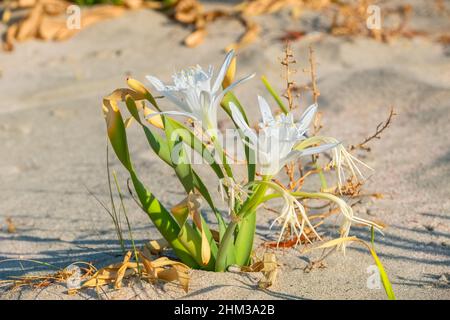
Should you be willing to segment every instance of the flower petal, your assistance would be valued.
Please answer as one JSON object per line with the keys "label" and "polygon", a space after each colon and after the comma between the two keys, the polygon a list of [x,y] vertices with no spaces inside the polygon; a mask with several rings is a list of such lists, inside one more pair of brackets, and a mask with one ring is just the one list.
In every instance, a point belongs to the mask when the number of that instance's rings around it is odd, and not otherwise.
{"label": "flower petal", "polygon": [[173,115],[177,116],[178,115],[187,117],[197,121],[201,121],[199,119],[192,114],[191,113],[175,111],[165,111],[163,112],[155,112],[150,114],[145,117],[147,120],[152,117],[159,115]]}
{"label": "flower petal", "polygon": [[214,96],[214,103],[219,104],[222,100],[226,93],[228,92],[238,85],[248,80],[249,80],[255,76],[255,74],[252,74],[250,75],[235,82],[234,82],[231,84],[220,93]]}
{"label": "flower petal", "polygon": [[310,125],[313,120],[315,114],[317,110],[318,106],[317,104],[312,104],[314,105],[309,106],[303,114],[297,124],[298,133],[302,135],[306,132]]}
{"label": "flower petal", "polygon": [[147,75],[146,78],[155,88],[156,90],[161,92],[165,90],[165,85],[157,78],[153,76],[149,75]]}
{"label": "flower petal", "polygon": [[263,123],[267,125],[269,123],[275,120],[274,119],[270,107],[267,102],[263,97],[258,95],[258,99],[260,110],[262,117]]}
{"label": "flower petal", "polygon": [[257,145],[257,140],[258,140],[255,132],[253,132],[247,124],[237,106],[232,102],[229,103],[233,119],[237,125],[242,131],[245,136],[249,138],[250,142],[254,145]]}
{"label": "flower petal", "polygon": [[245,82],[251,79],[255,76],[255,73],[253,73],[239,80],[234,82],[228,86],[228,87],[223,90],[222,94],[225,95],[226,93],[234,88],[240,84]]}
{"label": "flower petal", "polygon": [[324,144],[316,147],[312,147],[301,150],[301,156],[306,156],[314,154],[321,153],[328,150],[333,148],[340,144],[338,143],[333,143],[331,144]]}
{"label": "flower petal", "polygon": [[231,50],[227,55],[221,67],[213,86],[212,91],[213,93],[217,92],[220,88],[226,73],[231,62],[234,56],[234,50]]}

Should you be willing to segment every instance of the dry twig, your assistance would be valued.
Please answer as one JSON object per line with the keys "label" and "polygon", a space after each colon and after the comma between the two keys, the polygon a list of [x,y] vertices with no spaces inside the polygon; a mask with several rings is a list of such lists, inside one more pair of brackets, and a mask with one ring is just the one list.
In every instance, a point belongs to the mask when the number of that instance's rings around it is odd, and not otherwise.
{"label": "dry twig", "polygon": [[366,144],[375,139],[380,139],[381,137],[381,133],[387,129],[390,125],[392,123],[393,117],[397,115],[395,112],[393,107],[391,107],[388,118],[384,121],[378,124],[376,128],[375,133],[368,137],[362,142],[356,145],[351,145],[349,148],[350,150],[361,149],[369,152],[371,150],[369,146],[368,148]]}

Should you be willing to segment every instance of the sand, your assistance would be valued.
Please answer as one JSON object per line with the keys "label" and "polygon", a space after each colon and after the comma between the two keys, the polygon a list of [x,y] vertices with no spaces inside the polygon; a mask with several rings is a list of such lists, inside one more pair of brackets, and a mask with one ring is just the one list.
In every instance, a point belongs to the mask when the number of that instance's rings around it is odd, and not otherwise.
{"label": "sand", "polygon": [[[205,44],[193,49],[182,46],[181,41],[190,32],[156,12],[146,10],[129,13],[118,19],[103,22],[84,30],[68,42],[58,43],[28,42],[20,44],[13,53],[0,52],[0,155],[0,259],[33,259],[64,267],[76,261],[90,261],[99,267],[120,260],[121,255],[112,224],[106,213],[86,189],[108,203],[108,196],[105,163],[106,135],[101,110],[101,98],[116,88],[124,86],[127,74],[143,81],[146,74],[153,74],[168,80],[174,70],[194,64],[219,66],[223,58],[223,48],[236,39],[240,32],[239,24],[231,21],[217,23],[211,28]],[[372,146],[372,152],[360,155],[375,171],[366,185],[366,190],[385,194],[383,199],[367,202],[356,211],[359,216],[385,222],[385,236],[377,236],[376,248],[391,278],[398,299],[450,299],[450,138],[450,49],[425,38],[401,39],[385,44],[362,38],[347,39],[317,34],[292,43],[299,69],[307,66],[307,51],[310,44],[314,45],[318,63],[318,83],[321,93],[319,104],[324,114],[325,132],[349,144],[357,143],[373,132],[377,124],[385,119],[392,105],[398,114],[392,126]],[[266,291],[256,288],[261,274],[193,272],[190,291],[186,294],[173,284],[151,285],[135,280],[119,291],[109,289],[99,297],[94,290],[84,290],[77,295],[68,296],[64,285],[54,285],[44,289],[1,290],[0,299],[283,299],[385,299],[383,289],[367,289],[367,268],[374,264],[364,247],[352,244],[345,255],[335,254],[326,259],[326,268],[303,271],[314,256],[294,249],[275,251],[281,266],[277,282]],[[252,114],[256,114],[256,94],[266,94],[258,77],[265,74],[279,90],[283,87],[278,60],[284,47],[278,39],[285,29],[312,28],[313,15],[301,23],[293,21],[283,13],[257,18],[263,28],[263,38],[239,52],[238,76],[256,72],[257,78],[237,89],[236,93]],[[132,151],[138,169],[146,182],[168,207],[178,202],[183,196],[171,171],[152,156],[138,130],[131,129]],[[436,32],[450,29],[450,21],[437,14],[430,2],[416,1],[417,10],[412,21],[413,26]],[[139,243],[159,237],[144,213],[127,198],[127,205],[135,236]],[[27,262],[2,262],[0,266],[0,278],[51,269]],[[258,215],[257,244],[275,236],[267,227],[275,216],[261,209]],[[125,188],[126,175],[116,160],[111,162]],[[5,220],[11,217],[17,229],[16,233],[7,233]],[[356,226],[351,233],[367,240],[369,232]],[[296,79],[300,84],[308,78],[299,71]],[[208,177],[208,170],[202,168],[201,173]]]}

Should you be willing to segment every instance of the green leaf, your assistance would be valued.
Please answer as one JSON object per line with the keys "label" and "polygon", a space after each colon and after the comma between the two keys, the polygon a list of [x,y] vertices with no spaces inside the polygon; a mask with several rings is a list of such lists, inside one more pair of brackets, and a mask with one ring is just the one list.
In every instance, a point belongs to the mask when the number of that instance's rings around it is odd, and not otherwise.
{"label": "green leaf", "polygon": [[230,107],[229,106],[230,102],[233,102],[237,107],[243,116],[246,123],[249,124],[249,122],[246,114],[244,109],[235,95],[230,91],[225,94],[225,95],[221,102],[221,106],[224,110],[229,116],[232,119]]}
{"label": "green leaf", "polygon": [[391,284],[387,274],[385,271],[383,266],[374,249],[369,247],[370,252],[379,270],[382,283],[383,283],[384,288],[389,300],[396,300],[396,298]]}
{"label": "green leaf", "polygon": [[148,142],[153,151],[165,162],[172,167],[175,165],[172,162],[170,154],[170,150],[166,139],[160,135],[155,132],[155,131],[144,125],[142,125],[142,127]]}
{"label": "green leaf", "polygon": [[138,110],[135,102],[130,95],[127,95],[125,98],[126,105],[128,110],[133,117],[137,122],[141,124],[141,122]]}
{"label": "green leaf", "polygon": [[[190,164],[180,135],[186,132],[188,130],[173,125],[173,120],[167,117],[164,117],[164,126],[174,169],[187,194],[202,189],[203,193],[202,196],[204,196],[214,210],[216,210],[208,193],[205,186],[198,176],[193,170]],[[201,221],[202,225],[205,224],[205,229],[203,229],[208,240],[211,244],[211,258],[208,264],[209,267],[213,267],[215,263],[215,259],[217,252],[217,246],[214,241],[210,230],[204,222],[204,219],[201,215]],[[201,234],[198,233],[199,238],[197,240],[194,235],[192,238],[197,249],[200,249],[199,255],[194,257],[201,265]]]}
{"label": "green leaf", "polygon": [[[255,155],[254,151],[248,145],[249,139],[241,134],[241,138],[245,140],[248,143],[244,143],[244,149],[246,157],[247,163],[248,182],[254,181],[256,172],[256,168]],[[243,117],[246,123],[249,124],[247,116],[244,109],[239,101],[232,92],[228,92],[225,96],[221,102],[221,106],[228,115],[233,122],[235,127],[238,128],[232,117],[230,108],[229,107],[229,103],[232,102],[237,106]]]}
{"label": "green leaf", "polygon": [[265,76],[262,76],[261,79],[266,88],[277,103],[280,108],[285,114],[289,113],[289,111],[287,107],[285,106],[280,97],[273,88],[270,84]]}
{"label": "green leaf", "polygon": [[112,146],[118,158],[127,170],[131,170],[132,167],[131,164],[126,136],[124,122],[120,112],[115,102],[108,100],[104,100],[103,105],[105,112],[108,136]]}
{"label": "green leaf", "polygon": [[234,233],[237,226],[237,222],[231,221],[228,226],[224,235],[220,243],[219,249],[216,260],[215,271],[222,272],[226,271],[228,266],[234,263],[234,261],[230,261],[229,257],[233,257],[233,251],[235,251],[234,244]]}
{"label": "green leaf", "polygon": [[242,220],[239,224],[239,227],[235,242],[236,258],[236,263],[239,265],[247,265],[250,259],[256,228],[256,210],[264,197],[268,187],[268,184],[261,184],[256,186],[254,193],[249,197],[243,205],[238,214]]}
{"label": "green leaf", "polygon": [[115,152],[117,156],[124,166],[129,172],[136,192],[144,210],[148,215],[158,230],[171,246],[177,255],[183,262],[192,267],[199,267],[199,264],[191,256],[196,253],[191,241],[187,241],[183,242],[178,238],[180,234],[184,234],[190,240],[194,230],[190,231],[187,226],[180,229],[176,221],[154,196],[151,192],[147,190],[138,178],[133,168],[128,150],[127,138],[122,116],[114,101],[105,100],[103,105],[105,113],[108,132],[108,136]]}
{"label": "green leaf", "polygon": [[309,250],[323,249],[333,247],[346,242],[350,242],[354,241],[358,243],[363,244],[370,252],[379,270],[382,283],[383,283],[384,288],[389,300],[396,300],[396,298],[387,274],[383,266],[374,249],[368,244],[364,241],[354,236],[350,236],[352,237],[347,237],[334,239],[326,242]]}
{"label": "green leaf", "polygon": [[214,204],[212,199],[206,187],[197,173],[193,170],[194,178],[194,185],[195,187],[200,193],[206,201],[212,210],[215,215],[219,225],[219,232],[221,236],[224,233],[226,228],[226,224],[221,214],[217,209]]}
{"label": "green leaf", "polygon": [[181,138],[179,134],[182,130],[177,130],[172,124],[169,118],[163,116],[164,125],[166,136],[166,140],[169,147],[170,155],[173,166],[178,178],[184,187],[187,194],[194,191],[193,176],[192,170]]}
{"label": "green leaf", "polygon": [[174,129],[178,129],[177,131],[180,136],[185,143],[202,156],[204,160],[208,163],[216,174],[219,179],[222,179],[224,176],[223,172],[219,164],[215,160],[214,155],[209,151],[204,143],[194,135],[194,133],[185,126],[179,122],[173,119],[166,117],[167,120]]}

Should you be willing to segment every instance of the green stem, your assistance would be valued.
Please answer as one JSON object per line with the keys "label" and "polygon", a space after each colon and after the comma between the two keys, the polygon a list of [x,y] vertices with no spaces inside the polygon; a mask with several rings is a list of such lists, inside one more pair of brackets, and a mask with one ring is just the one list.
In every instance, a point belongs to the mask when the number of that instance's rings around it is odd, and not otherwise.
{"label": "green stem", "polygon": [[221,144],[219,143],[218,139],[219,138],[215,135],[211,137],[211,139],[213,142],[215,150],[216,150],[219,152],[219,156],[221,157],[223,165],[227,175],[232,178],[233,176],[233,174],[231,168],[227,162],[227,157],[225,153]]}
{"label": "green stem", "polygon": [[130,239],[132,245],[133,251],[137,265],[137,269],[139,274],[141,274],[141,269],[140,269],[138,253],[135,243],[131,227],[130,221],[129,221],[125,205],[124,206],[124,201],[120,186],[117,177],[115,170],[112,174],[114,179],[117,191],[119,195],[121,205],[122,209],[123,210],[127,225]]}
{"label": "green stem", "polygon": [[227,259],[227,258],[229,254],[228,252],[231,247],[232,249],[234,238],[234,232],[236,228],[237,224],[237,223],[233,221],[231,222],[230,222],[222,239],[220,245],[216,261],[215,270],[217,272],[224,272],[228,266]]}
{"label": "green stem", "polygon": [[285,114],[289,113],[289,111],[287,107],[285,106],[280,97],[273,88],[270,84],[265,76],[262,76],[261,79],[266,88],[275,100],[280,108]]}
{"label": "green stem", "polygon": [[[256,211],[267,190],[268,186],[267,184],[262,184],[257,187],[257,189],[251,198],[248,199],[241,209],[239,216],[243,217],[239,224],[239,228],[235,243],[236,253],[236,264],[241,265],[247,265],[249,262],[253,246],[254,238],[256,230]],[[270,179],[269,177],[263,177],[263,181],[266,181]]]}
{"label": "green stem", "polygon": [[193,257],[192,248],[186,248],[184,243],[182,243],[178,237],[180,233],[180,228],[174,218],[166,210],[153,195],[146,190],[144,186],[135,174],[134,170],[130,170],[130,176],[139,199],[142,205],[142,207],[152,221],[155,226],[161,234],[168,242],[182,262],[193,268],[199,268],[201,264],[198,263]]}
{"label": "green stem", "polygon": [[236,251],[235,260],[236,264],[243,266],[244,265],[248,265],[250,260],[256,229],[256,210],[249,214],[240,222],[235,244]]}
{"label": "green stem", "polygon": [[322,169],[318,164],[319,163],[315,162],[316,169],[318,170],[319,178],[320,178],[321,186],[322,191],[326,190],[328,187],[326,179]]}

